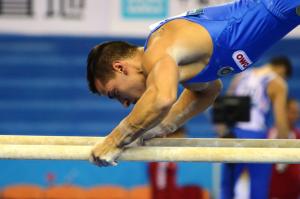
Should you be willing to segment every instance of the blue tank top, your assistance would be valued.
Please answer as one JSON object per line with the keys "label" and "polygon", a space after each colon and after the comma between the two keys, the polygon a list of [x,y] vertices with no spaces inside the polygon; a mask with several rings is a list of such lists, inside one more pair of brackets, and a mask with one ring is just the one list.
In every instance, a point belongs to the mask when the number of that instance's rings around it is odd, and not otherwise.
{"label": "blue tank top", "polygon": [[155,25],[147,39],[144,48],[146,52],[148,41],[152,33],[168,22],[175,19],[185,19],[203,26],[209,33],[213,42],[213,52],[208,64],[201,72],[191,79],[184,83],[205,82],[212,81],[227,75],[238,73],[243,71],[251,66],[270,46],[283,37],[294,28],[299,25],[293,21],[281,18],[274,14],[275,12],[280,13],[277,9],[269,9],[265,2],[273,1],[271,0],[266,1],[252,0],[242,0],[218,6],[208,7],[187,12],[181,15],[164,20],[154,25]]}
{"label": "blue tank top", "polygon": [[265,74],[257,74],[252,70],[248,70],[240,75],[239,81],[237,83],[233,95],[240,96],[248,96],[251,98],[250,121],[248,122],[240,122],[236,124],[236,127],[240,129],[254,131],[267,133],[266,132],[268,128],[268,123],[271,117],[272,107],[271,101],[267,93],[267,89],[269,84],[273,79],[277,77],[276,73],[273,72]]}

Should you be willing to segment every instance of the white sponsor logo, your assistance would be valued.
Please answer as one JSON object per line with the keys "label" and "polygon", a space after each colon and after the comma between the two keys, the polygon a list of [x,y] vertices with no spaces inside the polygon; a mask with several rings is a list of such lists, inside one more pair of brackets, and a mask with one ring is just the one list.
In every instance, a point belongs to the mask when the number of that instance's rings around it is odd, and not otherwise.
{"label": "white sponsor logo", "polygon": [[232,56],[232,57],[237,65],[241,70],[245,70],[248,66],[252,64],[252,62],[244,51],[240,50],[235,52],[234,52]]}

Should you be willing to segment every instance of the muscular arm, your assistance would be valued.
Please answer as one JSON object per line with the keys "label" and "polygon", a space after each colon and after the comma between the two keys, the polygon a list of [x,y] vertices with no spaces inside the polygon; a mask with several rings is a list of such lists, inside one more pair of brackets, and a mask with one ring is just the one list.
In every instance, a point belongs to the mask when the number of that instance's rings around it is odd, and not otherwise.
{"label": "muscular arm", "polygon": [[[179,77],[177,65],[171,57],[166,55],[156,63],[154,67],[149,74],[147,82],[147,89],[141,98],[135,106],[130,114],[125,118],[124,122],[130,129],[132,136],[130,134],[131,140],[130,138],[129,143],[131,141],[159,123],[160,123],[169,111],[173,104],[176,100],[178,85],[178,77]],[[127,144],[128,140],[126,140],[124,144]]]}
{"label": "muscular arm", "polygon": [[217,80],[209,84],[209,85],[205,90],[201,91],[193,91],[186,88],[184,90],[179,98],[169,111],[167,115],[159,125],[153,129],[152,129],[145,135],[145,139],[149,139],[158,135],[161,135],[171,133],[177,130],[181,126],[188,120],[194,116],[205,110],[213,103],[215,99],[218,95],[222,87],[222,84],[220,80]]}
{"label": "muscular arm", "polygon": [[235,76],[231,82],[228,89],[226,93],[228,95],[234,95],[234,91],[235,91],[238,84],[241,78],[242,74],[239,74]]}
{"label": "muscular arm", "polygon": [[287,101],[287,86],[283,79],[278,77],[273,80],[270,83],[268,87],[268,94],[272,102],[274,115],[275,125],[278,131],[278,138],[288,138],[289,130],[287,119],[286,107]]}
{"label": "muscular arm", "polygon": [[[180,100],[180,103],[170,110],[176,101],[179,78],[178,65],[183,58],[197,55],[205,55],[210,56],[212,52],[212,42],[208,32],[200,26],[184,20],[175,21],[168,23],[163,27],[153,33],[149,41],[147,50],[143,55],[142,66],[143,64],[143,72],[147,75],[146,90],[136,104],[132,111],[106,138],[102,143],[98,143],[92,150],[91,159],[94,163],[100,166],[112,165],[123,150],[123,146],[130,143],[148,130],[159,124],[165,118],[175,118],[175,114],[185,110],[184,107],[196,97],[195,93],[186,94],[181,98],[186,98],[190,100]],[[201,110],[206,108],[210,102],[203,102],[203,104],[197,101],[198,112],[193,111],[195,110],[186,111],[186,115],[176,122],[179,124],[188,118],[197,113]],[[207,94],[197,94],[198,99]],[[171,115],[166,117],[169,111]]]}
{"label": "muscular arm", "polygon": [[147,89],[138,101],[132,111],[106,138],[103,142],[96,145],[92,151],[91,157],[91,161],[100,166],[106,166],[115,164],[115,160],[122,151],[124,146],[130,143],[149,129],[158,124],[163,119],[170,109],[173,104],[176,100],[178,83],[178,69],[176,64],[170,56],[166,54],[160,54],[161,56],[153,62],[145,59],[145,64],[153,64],[152,70],[149,73],[147,80]]}

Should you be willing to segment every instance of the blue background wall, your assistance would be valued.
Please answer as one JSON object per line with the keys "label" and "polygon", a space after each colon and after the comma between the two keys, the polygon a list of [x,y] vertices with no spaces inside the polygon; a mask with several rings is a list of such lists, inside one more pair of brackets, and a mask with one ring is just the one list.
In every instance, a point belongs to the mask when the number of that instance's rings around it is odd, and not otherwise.
{"label": "blue background wall", "polygon": [[[47,135],[60,135],[103,136],[110,132],[129,111],[116,102],[89,93],[85,77],[86,65],[86,57],[91,47],[100,42],[113,39],[124,39],[132,43],[143,45],[145,39],[119,38],[61,37],[47,37],[19,36],[0,35],[0,134]],[[134,163],[122,162],[118,167],[98,168],[84,161],[38,161],[0,160],[0,187],[18,183],[32,183],[47,186],[46,177],[47,173],[53,173],[57,178],[55,183],[72,183],[83,186],[92,186],[100,184],[114,184],[129,187],[148,183],[146,163]],[[299,90],[300,40],[283,40],[267,52],[257,65],[262,64],[272,55],[289,55],[295,66],[295,75],[289,82],[291,95],[299,99],[300,95]],[[180,163],[178,172],[179,178],[179,184],[197,184],[212,189],[212,168],[210,163]],[[209,117],[209,111],[195,118],[187,126],[189,137],[215,137]],[[230,78],[224,78],[225,91]]]}

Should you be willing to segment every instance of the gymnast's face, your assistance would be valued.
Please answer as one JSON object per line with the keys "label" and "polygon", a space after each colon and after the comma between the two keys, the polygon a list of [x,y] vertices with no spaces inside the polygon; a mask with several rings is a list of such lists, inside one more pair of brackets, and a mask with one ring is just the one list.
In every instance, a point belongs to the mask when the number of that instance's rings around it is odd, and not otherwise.
{"label": "gymnast's face", "polygon": [[113,78],[112,78],[105,84],[101,83],[97,78],[95,84],[99,94],[107,96],[111,99],[115,99],[119,101],[124,107],[128,107],[132,104],[135,104],[143,94],[146,88],[146,79],[142,72],[135,67],[131,66],[126,62],[116,62],[112,65],[115,74]]}

